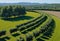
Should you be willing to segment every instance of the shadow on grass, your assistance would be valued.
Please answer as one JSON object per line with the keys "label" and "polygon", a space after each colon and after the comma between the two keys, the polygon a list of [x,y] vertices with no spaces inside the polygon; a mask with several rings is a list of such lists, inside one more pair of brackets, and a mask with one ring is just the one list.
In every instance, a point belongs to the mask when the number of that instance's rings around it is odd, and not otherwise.
{"label": "shadow on grass", "polygon": [[8,21],[15,21],[26,20],[32,19],[34,17],[28,16],[19,16],[21,17],[9,18],[2,18],[3,20]]}

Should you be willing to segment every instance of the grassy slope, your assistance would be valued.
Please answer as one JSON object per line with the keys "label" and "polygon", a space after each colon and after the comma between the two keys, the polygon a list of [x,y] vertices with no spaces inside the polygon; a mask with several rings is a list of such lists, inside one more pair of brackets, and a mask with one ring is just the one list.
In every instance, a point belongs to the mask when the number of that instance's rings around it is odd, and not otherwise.
{"label": "grassy slope", "polygon": [[55,20],[56,25],[52,38],[49,38],[51,39],[46,41],[60,41],[60,19],[54,16],[51,17]]}

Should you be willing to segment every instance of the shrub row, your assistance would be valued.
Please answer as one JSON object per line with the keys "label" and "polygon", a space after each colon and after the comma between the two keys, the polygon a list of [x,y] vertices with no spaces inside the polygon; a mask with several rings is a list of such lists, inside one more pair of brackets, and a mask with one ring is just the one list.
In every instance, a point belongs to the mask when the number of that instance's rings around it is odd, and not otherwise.
{"label": "shrub row", "polygon": [[[10,31],[11,35],[15,37],[20,35],[20,34],[16,32],[19,30],[16,28],[12,29],[10,29]],[[24,25],[28,24],[42,17],[42,13],[41,15],[40,13],[41,16],[37,17],[39,18],[32,19],[34,20],[27,23],[24,23]],[[6,35],[6,32],[2,31],[1,33],[0,31],[0,36],[2,36]],[[5,39],[3,36],[2,40],[4,38]],[[17,26],[19,29],[20,25],[19,27]],[[21,26],[22,26],[22,25],[21,24]]]}
{"label": "shrub row", "polygon": [[[40,18],[38,19],[37,17],[37,20],[33,21],[32,22],[28,24],[23,27],[23,26],[20,28],[19,29],[26,27],[25,28],[25,29],[32,26],[38,21],[40,20]],[[41,17],[41,19],[42,19],[42,18]]]}
{"label": "shrub row", "polygon": [[[37,41],[44,41],[44,39],[49,39],[51,36],[53,32],[54,29],[55,23],[53,19],[51,19],[51,17],[48,16],[48,19],[47,22],[45,24],[38,28],[39,30],[35,30],[35,31],[29,31],[32,32],[34,38],[35,37]],[[40,30],[39,28],[41,28]],[[27,33],[27,34],[30,35]],[[42,36],[41,35],[42,34]],[[50,37],[48,38],[48,37]],[[41,28],[42,27],[42,28]]]}
{"label": "shrub row", "polygon": [[[51,38],[54,29],[55,23],[53,19],[49,18],[49,20],[47,22],[44,26],[42,26],[42,28],[40,30],[41,30],[40,35],[36,39],[38,40],[38,39],[43,38],[41,40],[48,39]],[[42,34],[42,36],[41,35]],[[45,36],[45,37],[44,37]],[[40,41],[40,40],[39,41]]]}
{"label": "shrub row", "polygon": [[17,29],[23,30],[30,27],[36,23],[36,21],[37,21],[41,18],[37,18],[37,20],[36,18],[34,22],[34,19],[30,24],[28,21],[28,24],[24,25]]}
{"label": "shrub row", "polygon": [[[38,39],[44,40],[44,39],[48,39],[51,38],[54,28],[53,26],[55,25],[51,23],[54,23],[53,19],[50,24],[49,27],[47,26],[47,27],[46,26],[44,30],[41,30],[42,32],[40,34],[42,33],[42,36],[40,35],[36,39],[38,40]],[[52,24],[52,25],[51,24]],[[42,39],[41,38],[42,38]],[[39,40],[40,41],[40,40]]]}
{"label": "shrub row", "polygon": [[24,35],[26,31],[27,32],[31,31],[35,29],[39,26],[45,21],[46,21],[47,17],[46,16],[41,19],[35,22],[34,24],[30,25],[30,27],[28,27],[24,30],[22,31]]}
{"label": "shrub row", "polygon": [[36,18],[35,18],[32,20],[28,22],[23,24],[17,25],[17,28],[20,28],[24,26],[25,25],[29,24],[42,17],[43,15],[44,14],[40,14],[40,16],[39,16]]}
{"label": "shrub row", "polygon": [[[18,31],[20,32],[21,31],[26,36],[26,41],[33,41],[33,37],[35,37],[35,38],[37,41],[44,41],[44,39],[49,39],[51,36],[53,32],[54,27],[55,23],[53,19],[52,20],[50,16],[46,15],[39,16],[39,17],[27,23],[17,26],[16,28],[13,29],[10,29],[10,32],[12,36],[16,37],[16,36],[19,36],[21,34],[17,32]],[[6,41],[6,38],[8,40],[11,38],[6,36],[2,38],[0,38],[0,40],[2,40],[2,41]],[[24,36],[20,37],[20,39],[16,41],[25,41],[24,38],[22,38]],[[32,34],[29,34],[29,32],[32,32]],[[40,27],[37,26],[42,25]],[[23,29],[21,30],[21,28]],[[13,33],[16,32],[16,33]],[[42,33],[42,36],[41,36]],[[44,23],[43,22],[44,22]],[[43,23],[43,24],[42,23]],[[38,27],[38,28],[37,27]],[[24,30],[23,30],[24,29]],[[4,35],[4,34],[3,34]],[[42,38],[42,39],[41,39]]]}

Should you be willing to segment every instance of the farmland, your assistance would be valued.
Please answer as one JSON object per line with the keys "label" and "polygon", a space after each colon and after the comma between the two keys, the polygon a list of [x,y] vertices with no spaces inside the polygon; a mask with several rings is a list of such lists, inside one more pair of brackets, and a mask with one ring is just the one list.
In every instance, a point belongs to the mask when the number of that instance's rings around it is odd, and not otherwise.
{"label": "farmland", "polygon": [[[60,19],[55,16],[50,14],[43,11],[37,10],[29,10],[24,13],[23,12],[23,16],[21,16],[22,11],[20,14],[17,14],[18,11],[14,12],[16,10],[13,9],[12,13],[13,11],[12,15],[10,12],[11,15],[10,16],[8,11],[7,15],[8,13],[8,16],[4,16],[0,17],[0,41],[58,41],[56,40],[60,41],[59,38],[60,32],[59,34],[60,27],[59,29],[60,25],[59,26],[60,22]],[[5,13],[7,12],[3,13],[0,14],[1,16],[1,14],[6,15]],[[20,10],[24,11],[26,9],[21,10],[23,9]],[[17,15],[14,14],[15,12],[16,14]],[[16,8],[15,7],[15,9],[16,9]],[[8,8],[8,10],[9,10],[9,9]],[[3,11],[4,11],[4,10],[3,9]],[[12,16],[14,17],[11,17]]]}

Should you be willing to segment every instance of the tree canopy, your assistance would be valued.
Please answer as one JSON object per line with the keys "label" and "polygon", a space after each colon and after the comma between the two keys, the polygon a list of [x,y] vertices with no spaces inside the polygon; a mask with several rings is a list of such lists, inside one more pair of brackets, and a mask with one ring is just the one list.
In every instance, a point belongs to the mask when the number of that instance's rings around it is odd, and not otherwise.
{"label": "tree canopy", "polygon": [[17,16],[21,16],[26,14],[26,11],[24,7],[19,5],[16,5],[12,6],[6,6],[0,7],[0,16],[2,17],[6,17]]}

